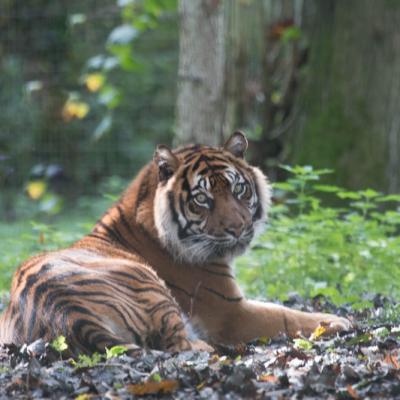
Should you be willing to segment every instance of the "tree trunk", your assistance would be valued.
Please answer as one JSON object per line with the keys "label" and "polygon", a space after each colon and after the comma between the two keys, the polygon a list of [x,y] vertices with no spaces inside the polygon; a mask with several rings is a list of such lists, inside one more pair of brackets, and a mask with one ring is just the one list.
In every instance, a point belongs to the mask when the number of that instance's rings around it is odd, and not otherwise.
{"label": "tree trunk", "polygon": [[343,0],[306,0],[304,4],[304,27],[310,43],[310,59],[307,82],[303,88],[299,101],[302,112],[296,128],[297,145],[292,160],[297,163],[337,168],[337,183],[355,188],[370,186],[387,191],[400,192],[400,76],[399,72],[400,58],[400,2],[392,1],[360,0],[347,1]]}
{"label": "tree trunk", "polygon": [[224,83],[224,65],[225,61],[224,46],[223,0],[179,0],[179,9],[181,21],[180,30],[180,54],[178,76],[178,84],[176,140],[177,144],[196,142],[211,145],[217,145],[221,144],[224,113],[223,93]]}

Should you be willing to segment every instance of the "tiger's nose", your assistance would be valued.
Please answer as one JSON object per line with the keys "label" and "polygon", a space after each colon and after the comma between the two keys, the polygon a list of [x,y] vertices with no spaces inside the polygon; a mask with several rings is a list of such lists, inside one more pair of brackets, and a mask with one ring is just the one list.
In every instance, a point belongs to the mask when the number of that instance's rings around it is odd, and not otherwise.
{"label": "tiger's nose", "polygon": [[242,223],[241,225],[233,226],[228,227],[230,228],[225,228],[225,232],[231,236],[236,237],[234,238],[239,238],[241,235],[244,229],[244,225]]}

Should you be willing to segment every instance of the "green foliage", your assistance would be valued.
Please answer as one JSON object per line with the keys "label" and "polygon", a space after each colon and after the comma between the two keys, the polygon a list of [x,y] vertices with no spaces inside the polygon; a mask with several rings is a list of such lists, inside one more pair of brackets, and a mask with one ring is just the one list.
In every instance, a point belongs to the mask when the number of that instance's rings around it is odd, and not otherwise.
{"label": "green foliage", "polygon": [[127,352],[127,348],[123,346],[118,345],[110,348],[110,349],[106,348],[105,354],[101,354],[96,352],[91,355],[80,354],[77,361],[75,360],[71,360],[72,364],[76,369],[87,368],[91,368],[96,366],[105,361],[113,358],[123,354]]}
{"label": "green foliage", "polygon": [[104,357],[100,354],[96,352],[89,356],[89,355],[80,354],[77,361],[73,360],[71,360],[71,362],[76,369],[87,368],[91,368],[96,366],[101,362],[102,362]]}
{"label": "green foliage", "polygon": [[35,167],[57,165],[62,169],[66,179],[50,179],[46,192],[35,204],[37,211],[52,216],[66,206],[65,201],[83,193],[93,195],[104,178],[114,174],[130,178],[150,158],[156,143],[169,142],[172,136],[174,116],[178,46],[178,32],[176,0],[121,0],[109,3],[99,2],[95,4],[73,0],[61,5],[54,2],[45,7],[34,1],[27,1],[19,7],[14,6],[15,0],[10,0],[10,7],[5,7],[2,22],[4,34],[0,39],[1,58],[0,63],[0,85],[3,89],[0,94],[0,192],[0,218],[4,215],[9,219],[20,218],[13,209],[14,204],[31,180]]}
{"label": "green foliage", "polygon": [[[306,296],[325,295],[337,304],[352,302],[355,307],[364,307],[369,305],[368,301],[364,300],[363,293],[380,293],[400,298],[400,230],[399,196],[395,195],[387,196],[370,189],[358,191],[346,191],[335,186],[320,184],[320,178],[332,171],[326,169],[318,170],[308,166],[302,167],[283,166],[292,175],[286,182],[274,184],[275,193],[278,200],[272,208],[267,232],[258,239],[251,252],[237,260],[239,278],[246,284],[248,292],[254,295],[285,300],[290,292],[294,291]],[[335,207],[322,205],[321,195],[339,206]]]}
{"label": "green foliage", "polygon": [[313,344],[309,340],[302,338],[295,338],[293,341],[296,348],[304,350],[310,350],[313,348]]}
{"label": "green foliage", "polygon": [[69,348],[66,342],[66,339],[63,335],[59,336],[50,343],[51,347],[56,351],[60,353],[61,353]]}
{"label": "green foliage", "polygon": [[161,382],[162,380],[162,378],[160,374],[159,373],[155,373],[151,375],[150,380],[152,380],[154,382]]}
{"label": "green foliage", "polygon": [[111,348],[110,349],[106,348],[106,358],[107,360],[118,356],[126,353],[128,349],[124,346],[118,345],[116,346],[114,346]]}
{"label": "green foliage", "polygon": [[[84,76],[82,78],[90,92],[93,92],[96,99],[95,109],[100,107],[102,118],[93,133],[93,140],[99,140],[113,128],[117,119],[122,117],[124,106],[124,99],[129,99],[131,87],[129,83],[130,76],[135,77],[136,85],[138,77],[145,79],[154,64],[153,60],[148,60],[142,56],[140,43],[146,34],[158,28],[162,19],[167,15],[176,15],[176,0],[147,0],[131,1],[121,0],[117,2],[120,12],[120,24],[114,27],[108,35],[105,45],[105,51],[90,58],[87,63]],[[152,74],[153,85],[158,83],[158,78]],[[156,59],[160,71],[164,69]],[[89,80],[98,76],[97,84],[95,79]],[[136,97],[136,103],[141,101]],[[171,130],[169,125],[166,129]]]}

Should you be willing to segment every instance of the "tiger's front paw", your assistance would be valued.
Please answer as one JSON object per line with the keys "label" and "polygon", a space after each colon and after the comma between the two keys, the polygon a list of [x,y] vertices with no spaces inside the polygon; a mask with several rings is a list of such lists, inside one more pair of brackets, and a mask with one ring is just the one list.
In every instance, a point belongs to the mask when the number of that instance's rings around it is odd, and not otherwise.
{"label": "tiger's front paw", "polygon": [[348,319],[331,314],[321,313],[310,313],[294,311],[293,319],[289,320],[289,322],[287,332],[289,336],[294,337],[301,335],[308,337],[314,333],[319,326],[322,329],[318,332],[318,336],[323,335],[331,335],[341,331],[351,330],[352,324]]}
{"label": "tiger's front paw", "polygon": [[321,327],[321,335],[330,335],[334,334],[338,332],[350,330],[353,326],[351,322],[348,319],[331,314],[319,313],[315,313],[317,314],[312,314],[314,318],[314,325],[309,327],[308,332],[304,332],[304,334],[311,335],[319,327]]}
{"label": "tiger's front paw", "polygon": [[195,341],[191,341],[192,349],[198,351],[203,351],[211,353],[215,352],[215,350],[212,346],[205,342],[201,340],[193,340]]}

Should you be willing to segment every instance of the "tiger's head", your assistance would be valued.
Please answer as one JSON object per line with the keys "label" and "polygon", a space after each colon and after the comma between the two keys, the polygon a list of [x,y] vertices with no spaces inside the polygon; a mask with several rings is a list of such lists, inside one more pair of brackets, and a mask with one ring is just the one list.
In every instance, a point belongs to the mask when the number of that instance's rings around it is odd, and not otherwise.
{"label": "tiger's head", "polygon": [[209,261],[228,260],[244,251],[256,233],[260,232],[264,224],[270,203],[271,189],[266,177],[258,168],[248,165],[243,157],[249,143],[243,133],[235,132],[222,148],[217,148],[197,145],[187,146],[171,151],[167,146],[159,145],[156,150],[154,158],[158,171],[159,182],[156,191],[154,203],[154,219],[159,238],[164,246],[176,259],[197,264]]}

